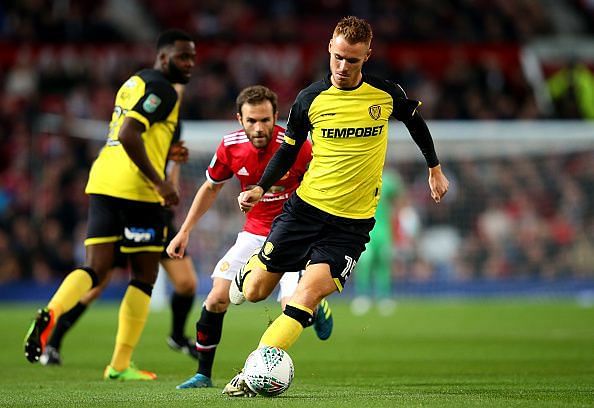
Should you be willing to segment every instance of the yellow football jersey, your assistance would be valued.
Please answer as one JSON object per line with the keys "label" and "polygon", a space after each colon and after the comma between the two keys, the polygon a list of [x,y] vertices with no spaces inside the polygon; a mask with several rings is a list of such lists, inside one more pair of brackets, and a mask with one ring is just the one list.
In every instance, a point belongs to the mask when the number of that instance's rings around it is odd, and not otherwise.
{"label": "yellow football jersey", "polygon": [[363,219],[374,216],[381,190],[381,176],[387,150],[388,122],[390,116],[400,120],[412,117],[420,102],[407,99],[402,88],[391,82],[364,75],[360,85],[352,89],[340,89],[333,86],[329,78],[311,85],[299,94],[290,112],[285,139],[288,144],[299,143],[310,134],[313,145],[313,159],[296,194],[306,202],[328,213],[346,218]]}
{"label": "yellow football jersey", "polygon": [[179,100],[174,88],[159,70],[146,69],[137,73],[126,81],[117,92],[115,103],[106,143],[100,152],[91,169],[87,186],[85,191],[89,194],[100,194],[137,201],[150,202],[160,202],[161,198],[155,190],[152,184],[132,161],[119,141],[118,134],[125,117],[132,117],[146,126],[142,136],[149,161],[164,179],[168,153],[178,126]]}

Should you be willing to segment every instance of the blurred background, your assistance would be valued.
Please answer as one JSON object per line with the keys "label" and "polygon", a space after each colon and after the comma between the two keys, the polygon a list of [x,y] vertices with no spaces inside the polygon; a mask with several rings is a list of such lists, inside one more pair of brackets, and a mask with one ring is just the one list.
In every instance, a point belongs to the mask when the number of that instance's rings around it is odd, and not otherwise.
{"label": "blurred background", "polygon": [[[280,117],[285,118],[298,90],[325,75],[328,69],[327,42],[338,19],[351,14],[366,18],[374,28],[373,54],[364,71],[398,81],[412,98],[423,101],[422,114],[428,119],[445,172],[453,184],[444,202],[437,206],[430,201],[425,164],[405,128],[392,125],[387,167],[399,179],[399,189],[391,204],[393,290],[395,294],[483,295],[572,295],[594,304],[594,1],[590,0],[301,0],[252,1],[130,0],[5,0],[0,3],[0,300],[46,299],[67,271],[83,262],[87,204],[84,191],[88,170],[104,140],[116,90],[136,70],[153,65],[155,39],[161,30],[174,27],[188,31],[197,41],[198,59],[194,77],[186,90],[182,106],[183,136],[191,150],[191,160],[183,170],[182,190],[183,202],[176,214],[180,224],[221,136],[237,129],[234,99],[241,88],[258,83],[270,87],[279,95]],[[190,251],[201,279],[200,292],[206,293],[214,264],[234,241],[244,219],[236,207],[237,184],[228,183],[214,207],[194,229]]]}

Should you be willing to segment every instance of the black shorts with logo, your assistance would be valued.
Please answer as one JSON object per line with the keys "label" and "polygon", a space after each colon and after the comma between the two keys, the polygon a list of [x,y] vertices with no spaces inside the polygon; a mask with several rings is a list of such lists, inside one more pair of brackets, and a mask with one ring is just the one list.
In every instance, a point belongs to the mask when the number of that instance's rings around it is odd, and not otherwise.
{"label": "black shorts with logo", "polygon": [[119,243],[121,252],[125,254],[141,252],[162,252],[164,248],[166,235],[166,219],[164,210],[160,203],[151,203],[129,200],[98,194],[91,194],[90,199],[88,217],[87,237],[84,245],[90,245],[104,243]]}
{"label": "black shorts with logo", "polygon": [[[173,222],[175,213],[170,208],[164,207],[165,220],[167,231],[166,236],[166,240],[164,246],[166,247],[173,238],[174,238],[178,231]],[[128,254],[125,254],[120,251],[120,245],[118,244],[117,246],[114,264],[114,267],[126,268],[128,265]],[[161,254],[161,259],[171,259],[167,253],[165,249]],[[185,257],[186,253],[182,256]]]}
{"label": "black shorts with logo", "polygon": [[330,265],[331,273],[339,291],[343,290],[344,285],[354,268],[369,239],[369,234],[375,223],[374,218],[362,219],[353,219],[335,216],[325,212],[307,203],[294,193],[284,205],[283,211],[274,221],[270,232],[259,254],[259,258],[271,272],[280,272],[302,270],[309,264],[326,263]]}

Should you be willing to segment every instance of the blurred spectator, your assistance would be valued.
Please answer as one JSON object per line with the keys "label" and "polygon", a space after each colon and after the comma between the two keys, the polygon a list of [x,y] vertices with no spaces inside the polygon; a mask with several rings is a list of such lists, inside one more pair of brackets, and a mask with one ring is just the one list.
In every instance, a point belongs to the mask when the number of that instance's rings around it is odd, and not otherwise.
{"label": "blurred spectator", "polygon": [[2,33],[4,37],[12,40],[24,42],[64,42],[115,41],[123,39],[105,12],[106,1],[101,0],[89,1],[21,1],[7,0],[3,6],[4,22]]}
{"label": "blurred spectator", "polygon": [[[359,0],[202,1],[136,0],[136,4],[147,16],[150,33],[172,25],[193,32],[199,40],[200,56],[195,83],[186,91],[182,119],[226,119],[235,112],[234,96],[245,84],[262,83],[279,93],[279,114],[285,117],[297,91],[326,69],[327,52],[310,51],[329,38],[328,28],[340,17],[351,13],[367,17],[375,28],[375,36],[387,40],[375,44],[368,72],[391,78],[404,85],[411,97],[423,100],[422,114],[428,119],[537,119],[545,116],[538,111],[531,88],[522,71],[517,54],[521,45],[539,35],[555,35],[549,2],[529,0],[506,1]],[[46,0],[23,1],[7,0],[0,5],[0,257],[0,283],[29,277],[46,283],[80,262],[81,248],[73,246],[84,227],[87,203],[83,191],[87,171],[101,144],[76,138],[74,118],[105,120],[110,117],[115,89],[135,68],[149,64],[145,45],[124,42],[129,36],[120,19],[113,19],[113,0],[86,2]],[[450,193],[439,206],[430,206],[425,193],[426,181],[411,177],[419,172],[411,163],[402,164],[402,177],[408,193],[398,205],[394,226],[397,254],[393,267],[398,279],[409,280],[535,277],[550,279],[566,276],[591,276],[594,235],[594,155],[590,152],[515,159],[461,160],[450,163],[453,183]],[[559,110],[554,117],[594,118],[594,79],[587,67],[576,65],[570,70],[559,71],[548,83]],[[231,232],[242,222],[234,206],[224,206],[206,216],[190,251],[198,254],[198,266],[208,270],[235,236]],[[591,0],[572,0],[567,2],[591,33],[594,14]],[[439,246],[441,253],[428,253],[423,243],[444,238],[455,247]],[[188,166],[192,175],[201,174],[211,157],[198,157]],[[195,186],[190,179],[182,189],[192,191]],[[60,126],[53,115],[65,119]]]}
{"label": "blurred spectator", "polygon": [[22,278],[22,273],[20,265],[17,258],[11,249],[10,244],[10,235],[0,229],[0,284],[12,282]]}
{"label": "blurred spectator", "polygon": [[572,59],[563,67],[548,79],[547,83],[559,117],[566,119],[587,119],[594,120],[594,74],[584,63],[579,63],[576,59]]}

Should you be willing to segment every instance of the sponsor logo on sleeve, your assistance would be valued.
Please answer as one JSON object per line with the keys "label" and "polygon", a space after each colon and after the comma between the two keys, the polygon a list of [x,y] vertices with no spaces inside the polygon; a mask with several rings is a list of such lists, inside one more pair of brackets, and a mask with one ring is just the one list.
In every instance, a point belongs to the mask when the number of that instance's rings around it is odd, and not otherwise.
{"label": "sponsor logo on sleeve", "polygon": [[161,103],[161,99],[156,95],[151,93],[147,97],[143,103],[142,107],[143,107],[144,111],[148,113],[154,113],[158,107]]}

